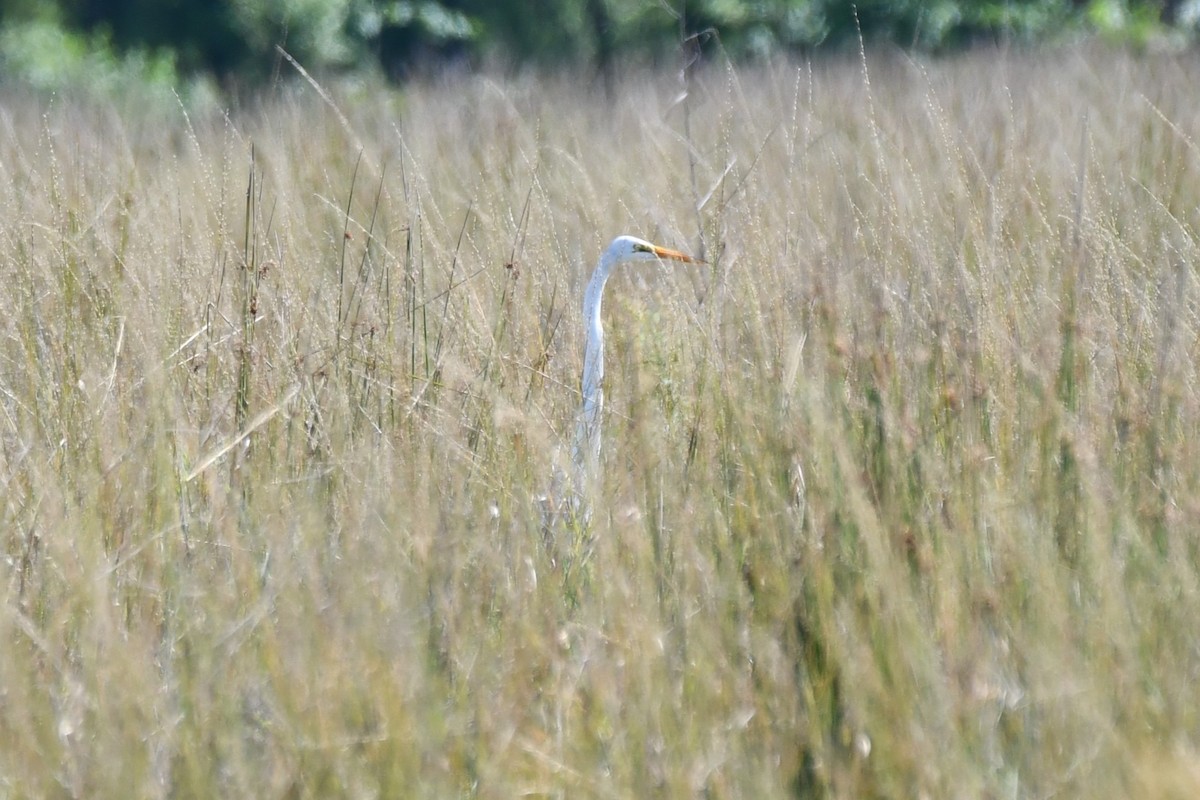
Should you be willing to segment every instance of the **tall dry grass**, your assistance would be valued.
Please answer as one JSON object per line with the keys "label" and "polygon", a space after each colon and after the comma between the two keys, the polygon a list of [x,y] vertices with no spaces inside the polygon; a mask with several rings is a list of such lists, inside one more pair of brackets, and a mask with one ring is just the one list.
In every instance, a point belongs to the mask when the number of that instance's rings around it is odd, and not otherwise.
{"label": "tall dry grass", "polygon": [[[936,62],[885,54],[796,65],[626,77],[611,98],[566,78],[462,78],[392,93],[344,87],[329,105],[303,84],[230,117],[8,96],[0,110],[0,460],[4,601],[0,613],[0,789],[2,797],[638,797],[895,797],[1192,796],[1200,786],[1200,407],[1198,403],[1200,168],[1194,56],[1157,57],[1084,49],[1048,54],[989,52]],[[622,231],[705,255],[708,267],[627,267],[611,281],[605,311],[610,340],[604,472],[590,531],[543,526],[540,504],[573,428],[581,354],[578,299],[596,254]]]}

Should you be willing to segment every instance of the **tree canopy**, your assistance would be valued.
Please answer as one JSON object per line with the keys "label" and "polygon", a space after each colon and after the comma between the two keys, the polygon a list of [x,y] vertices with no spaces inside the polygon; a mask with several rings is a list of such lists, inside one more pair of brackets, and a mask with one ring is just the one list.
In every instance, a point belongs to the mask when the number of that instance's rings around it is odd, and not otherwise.
{"label": "tree canopy", "polygon": [[6,77],[53,88],[74,83],[118,82],[129,76],[163,82],[205,76],[225,87],[254,87],[277,72],[281,47],[312,72],[375,70],[394,80],[453,64],[491,63],[586,66],[606,71],[620,60],[651,60],[692,36],[697,45],[740,60],[847,46],[862,38],[938,52],[991,40],[1039,41],[1064,36],[1096,34],[1140,44],[1156,42],[1179,45],[1191,42],[1200,28],[1200,0],[857,0],[531,0],[50,0],[0,0],[0,64]]}

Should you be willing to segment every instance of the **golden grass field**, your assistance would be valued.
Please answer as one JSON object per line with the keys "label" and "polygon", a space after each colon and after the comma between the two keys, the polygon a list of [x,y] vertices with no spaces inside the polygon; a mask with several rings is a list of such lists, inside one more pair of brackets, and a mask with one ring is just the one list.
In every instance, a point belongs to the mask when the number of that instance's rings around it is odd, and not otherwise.
{"label": "golden grass field", "polygon": [[[985,51],[940,60],[882,52],[770,66],[627,74],[609,95],[569,77],[457,77],[397,89],[297,81],[231,113],[5,93],[0,104],[0,588],[0,798],[896,797],[901,798],[1180,797],[1200,794],[1200,138],[1199,57],[1076,47],[1054,52]],[[561,520],[543,531],[541,503],[573,434],[582,351],[579,297],[598,253],[620,232],[704,256],[708,265],[627,265],[610,280],[604,466],[587,531]]]}

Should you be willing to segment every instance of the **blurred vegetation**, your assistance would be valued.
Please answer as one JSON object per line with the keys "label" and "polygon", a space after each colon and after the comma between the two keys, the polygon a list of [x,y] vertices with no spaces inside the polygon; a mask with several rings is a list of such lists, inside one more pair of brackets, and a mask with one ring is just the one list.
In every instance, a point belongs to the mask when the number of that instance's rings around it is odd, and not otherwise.
{"label": "blurred vegetation", "polygon": [[[0,745],[0,798],[414,798],[819,798],[1200,798],[1200,353],[1200,119],[1193,54],[1140,57],[1126,49],[1091,43],[1053,48],[980,47],[943,58],[882,52],[755,65],[700,64],[682,88],[675,68],[620,74],[604,89],[569,70],[447,75],[397,91],[337,92],[338,114],[316,91],[270,91],[243,107],[125,114],[121,104],[3,92],[0,145]],[[543,497],[570,451],[583,346],[578,297],[596,254],[622,230],[705,256],[706,267],[628,266],[612,277],[604,308],[609,347],[605,449],[588,532],[546,517]],[[114,64],[82,57],[98,77]]]}
{"label": "blurred vegetation", "polygon": [[417,73],[483,63],[589,66],[607,73],[619,61],[650,59],[688,36],[708,50],[737,59],[759,59],[854,44],[859,37],[939,53],[983,41],[1039,41],[1094,35],[1142,46],[1181,46],[1193,41],[1200,26],[1200,0],[862,0],[855,4],[836,0],[534,0],[191,0],[0,0],[0,67],[4,76],[42,88],[100,90],[135,82],[185,88],[215,84],[227,90],[255,87],[279,74],[281,46],[310,71],[377,71],[396,81]]}

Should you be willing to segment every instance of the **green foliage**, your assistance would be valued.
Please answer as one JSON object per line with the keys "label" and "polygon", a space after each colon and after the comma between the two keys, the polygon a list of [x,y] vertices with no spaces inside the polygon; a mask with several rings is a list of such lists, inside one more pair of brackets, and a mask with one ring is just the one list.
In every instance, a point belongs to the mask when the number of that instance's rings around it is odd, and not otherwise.
{"label": "green foliage", "polygon": [[1087,4],[1086,19],[1091,28],[1110,41],[1132,43],[1138,45],[1145,45],[1157,39],[1161,40],[1169,33],[1161,18],[1158,7],[1148,4],[1132,4],[1118,0],[1092,0]]}
{"label": "green foliage", "polygon": [[398,0],[388,3],[355,3],[354,11],[358,18],[357,25],[358,32],[368,40],[377,38],[386,27],[412,28],[431,43],[439,44],[471,40],[475,34],[475,24],[470,17],[460,11],[452,10],[430,0],[423,2],[408,2]]}
{"label": "green foliage", "polygon": [[346,20],[354,4],[352,0],[240,0],[229,4],[233,28],[249,52],[249,60],[269,59],[276,44],[283,46],[302,62],[328,68],[351,64],[361,56],[347,36]]}
{"label": "green foliage", "polygon": [[163,51],[152,52],[140,49],[117,50],[105,33],[84,34],[69,32],[51,21],[35,20],[6,26],[0,30],[0,67],[9,78],[42,90],[64,90],[113,97],[121,95],[165,99],[180,82],[173,56]]}
{"label": "green foliage", "polygon": [[[0,4],[0,25],[18,38],[32,20],[40,25],[32,32],[48,44],[54,25],[62,28],[60,45],[78,63],[90,57],[104,73],[128,59],[127,71],[161,78],[160,64],[172,65],[181,75],[213,74],[227,85],[256,86],[278,71],[280,45],[312,72],[380,69],[397,78],[450,62],[497,60],[503,63],[593,64],[609,72],[618,62],[675,59],[680,39],[696,34],[702,47],[737,59],[762,58],[832,47],[855,47],[859,37],[942,53],[981,41],[1053,41],[1090,32],[1121,43],[1180,45],[1197,33],[1197,4],[1172,0],[864,0],[694,0],[653,4],[638,0],[500,0],[219,0],[207,4],[182,0],[126,0],[105,4],[60,1],[42,4],[11,0]],[[51,66],[60,58],[10,44],[17,76],[33,75],[39,85],[70,80],[71,69]]]}

